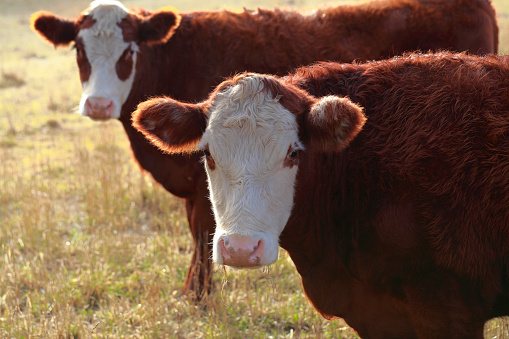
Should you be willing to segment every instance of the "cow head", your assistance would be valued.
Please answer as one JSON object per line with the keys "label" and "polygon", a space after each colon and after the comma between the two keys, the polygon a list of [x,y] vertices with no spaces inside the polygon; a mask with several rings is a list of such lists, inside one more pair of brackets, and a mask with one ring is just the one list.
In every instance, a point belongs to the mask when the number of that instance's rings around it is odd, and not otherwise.
{"label": "cow head", "polygon": [[299,164],[306,152],[337,152],[343,150],[362,128],[365,120],[362,109],[346,98],[331,96],[318,99],[301,90],[274,77],[254,74],[244,74],[223,83],[211,95],[208,101],[198,104],[183,104],[169,98],[155,99],[140,104],[133,116],[133,125],[163,150],[169,152],[188,152],[201,149],[204,155],[204,163],[208,177],[210,194],[217,225],[213,245],[213,258],[216,263],[239,267],[256,267],[273,263],[277,259],[279,239],[292,211],[296,180]]}
{"label": "cow head", "polygon": [[76,55],[83,92],[79,107],[80,113],[93,119],[101,120],[120,117],[121,107],[126,101],[131,90],[135,75],[137,62],[140,51],[140,44],[147,43],[151,44],[167,42],[179,24],[180,19],[173,11],[160,11],[152,13],[141,11],[137,13],[131,12],[119,2],[114,0],[97,0],[92,2],[89,9],[84,12],[75,20],[65,19],[46,12],[35,13],[32,18],[32,29],[40,34],[42,38],[55,46],[66,46],[73,42],[76,50]]}

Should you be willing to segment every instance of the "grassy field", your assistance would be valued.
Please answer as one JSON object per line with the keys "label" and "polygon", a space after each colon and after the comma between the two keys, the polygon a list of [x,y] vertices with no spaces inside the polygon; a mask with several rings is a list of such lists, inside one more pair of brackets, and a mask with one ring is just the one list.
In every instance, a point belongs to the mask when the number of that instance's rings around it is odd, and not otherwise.
{"label": "grassy field", "polygon": [[[3,0],[0,4],[0,127],[0,337],[11,338],[154,338],[356,338],[355,334],[342,320],[326,321],[317,314],[306,300],[297,273],[285,252],[281,251],[280,260],[267,271],[219,271],[214,274],[215,293],[201,304],[191,303],[179,294],[191,254],[191,243],[182,202],[169,195],[147,175],[143,175],[132,157],[126,137],[119,122],[95,123],[74,113],[80,97],[80,88],[73,51],[68,48],[55,50],[41,41],[29,28],[30,14],[42,8],[71,18],[88,6],[88,1],[42,0]],[[177,0],[169,4],[182,11],[199,9],[275,7],[311,8],[324,3],[311,0],[261,1],[250,0],[211,2]],[[509,53],[509,0],[493,0],[500,19],[501,53]],[[497,318],[486,327],[486,338],[509,337],[509,325]],[[169,3],[162,0],[125,1],[128,6],[156,9]]]}

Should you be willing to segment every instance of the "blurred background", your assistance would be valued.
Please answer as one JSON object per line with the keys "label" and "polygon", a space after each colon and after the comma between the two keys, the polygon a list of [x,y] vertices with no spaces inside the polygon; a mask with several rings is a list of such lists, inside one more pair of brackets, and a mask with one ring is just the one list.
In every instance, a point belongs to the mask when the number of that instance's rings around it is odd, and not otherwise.
{"label": "blurred background", "polygon": [[[119,121],[94,122],[75,113],[81,93],[74,51],[67,47],[56,49],[45,43],[30,29],[30,16],[38,10],[46,10],[65,17],[74,18],[89,5],[89,0],[1,0],[0,6],[0,338],[121,338],[356,338],[356,334],[341,320],[327,321],[317,314],[304,296],[299,276],[283,249],[279,261],[268,270],[243,271],[217,270],[214,275],[215,289],[213,295],[200,303],[189,302],[180,292],[192,252],[192,243],[182,202],[170,195],[147,175],[143,175],[133,158],[123,129]],[[169,5],[180,11],[229,9],[234,10],[277,7],[309,10],[316,7],[358,2],[323,2],[311,0],[230,0],[216,1],[178,0],[170,3],[161,0],[123,1],[127,7],[142,7],[151,11]],[[509,0],[493,0],[500,30],[500,54],[509,53]],[[486,325],[485,338],[509,338],[509,324],[497,318]]]}

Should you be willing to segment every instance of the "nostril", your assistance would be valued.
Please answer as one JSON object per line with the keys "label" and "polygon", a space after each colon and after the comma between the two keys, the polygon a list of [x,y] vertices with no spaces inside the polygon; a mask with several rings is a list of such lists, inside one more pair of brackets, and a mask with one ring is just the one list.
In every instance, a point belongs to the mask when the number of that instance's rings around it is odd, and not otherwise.
{"label": "nostril", "polygon": [[260,239],[257,244],[256,248],[261,247],[259,246],[263,246],[263,239]]}
{"label": "nostril", "polygon": [[253,252],[251,253],[249,257],[251,261],[257,264],[259,263],[261,256],[262,258],[264,244],[263,239],[260,239],[257,244],[254,248]]}
{"label": "nostril", "polygon": [[220,241],[220,245],[221,253],[223,257],[224,260],[226,260],[230,259],[231,256],[226,246],[228,245],[226,244],[225,246],[225,242],[222,238]]}
{"label": "nostril", "polygon": [[107,114],[111,116],[112,113],[114,109],[114,105],[113,101],[110,101],[106,108],[105,107],[105,112],[106,110]]}

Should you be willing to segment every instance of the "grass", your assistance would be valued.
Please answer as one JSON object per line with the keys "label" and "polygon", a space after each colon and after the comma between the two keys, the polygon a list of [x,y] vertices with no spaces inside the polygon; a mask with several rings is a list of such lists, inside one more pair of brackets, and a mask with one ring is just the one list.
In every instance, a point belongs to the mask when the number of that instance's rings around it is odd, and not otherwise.
{"label": "grass", "polygon": [[[56,50],[42,43],[29,28],[30,14],[42,8],[71,18],[88,5],[88,1],[5,0],[0,3],[0,38],[2,42],[0,72],[0,337],[11,338],[225,338],[356,338],[355,333],[341,320],[327,321],[316,313],[304,296],[298,274],[285,252],[281,251],[280,260],[267,271],[219,271],[214,274],[215,293],[200,304],[190,302],[179,294],[190,259],[192,246],[182,202],[168,194],[147,175],[142,173],[133,159],[123,129],[117,121],[95,123],[73,113],[81,94],[73,52],[65,48]],[[279,6],[308,8],[322,4],[296,0],[284,2],[254,1],[207,3],[179,0],[171,4],[180,10]],[[509,54],[509,5],[502,0],[495,0],[501,22],[501,51]],[[509,337],[509,326],[502,319],[495,319],[486,326],[486,338]],[[155,9],[166,5],[162,0],[143,1],[144,8]],[[126,1],[127,6],[139,6],[140,2]]]}

